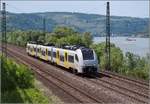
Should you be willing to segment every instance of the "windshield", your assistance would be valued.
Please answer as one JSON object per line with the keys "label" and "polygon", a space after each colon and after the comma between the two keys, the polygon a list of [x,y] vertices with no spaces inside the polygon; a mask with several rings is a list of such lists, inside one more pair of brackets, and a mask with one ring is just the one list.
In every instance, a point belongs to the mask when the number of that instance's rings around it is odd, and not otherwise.
{"label": "windshield", "polygon": [[93,50],[89,49],[83,49],[85,50],[81,50],[83,55],[83,60],[94,60]]}

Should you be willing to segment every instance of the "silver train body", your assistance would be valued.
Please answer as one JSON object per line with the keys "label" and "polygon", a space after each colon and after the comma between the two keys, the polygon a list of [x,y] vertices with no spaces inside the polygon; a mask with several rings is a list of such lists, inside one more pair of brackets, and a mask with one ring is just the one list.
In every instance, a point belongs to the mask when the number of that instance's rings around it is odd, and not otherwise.
{"label": "silver train body", "polygon": [[65,48],[59,48],[52,46],[38,45],[40,44],[27,43],[26,52],[30,55],[41,59],[58,65],[66,68],[69,69],[73,70],[73,72],[77,73],[81,73],[90,74],[97,73],[98,71],[98,62],[97,57],[94,51],[94,50],[87,48],[83,47],[69,46],[65,46]]}

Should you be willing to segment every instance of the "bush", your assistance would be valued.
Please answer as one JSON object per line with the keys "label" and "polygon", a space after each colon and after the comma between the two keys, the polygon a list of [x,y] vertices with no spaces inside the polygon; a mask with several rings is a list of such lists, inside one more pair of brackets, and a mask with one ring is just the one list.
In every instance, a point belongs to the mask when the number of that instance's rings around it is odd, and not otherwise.
{"label": "bush", "polygon": [[7,90],[15,88],[17,86],[22,87],[20,88],[25,88],[32,87],[33,85],[34,80],[33,73],[28,68],[23,65],[16,64],[16,63],[9,59],[6,60],[5,58],[1,58],[3,62],[2,65],[2,91],[5,90]]}
{"label": "bush", "polygon": [[124,69],[124,74],[125,74],[129,76],[136,77],[134,78],[139,78],[147,80],[149,79],[149,73],[148,75],[149,71],[148,60],[146,57],[140,58],[142,57],[132,54],[134,53],[127,52],[125,57],[124,58],[124,63],[123,68],[124,66],[123,71]]}
{"label": "bush", "polygon": [[26,66],[22,65],[16,63],[12,60],[0,57],[1,59],[2,64],[1,77],[2,78],[1,81],[1,103],[36,103],[43,103],[43,104],[47,103],[47,104],[49,103],[48,98],[47,98],[38,90],[34,87],[34,78],[33,74],[30,69],[29,70]]}
{"label": "bush", "polygon": [[16,73],[15,77],[16,75],[15,79],[19,87],[24,88],[33,87],[33,85],[34,79],[33,74],[28,68],[23,65],[19,65],[21,66],[17,66],[17,69],[15,75]]}
{"label": "bush", "polygon": [[[118,72],[121,67],[122,67],[123,63],[123,54],[121,50],[119,50],[121,49],[115,46],[115,45],[111,43],[111,70],[117,72]],[[106,61],[105,46],[105,42],[97,44],[95,44],[91,45],[91,49],[92,47],[95,51],[97,55],[99,60],[100,68],[102,70],[104,70],[106,65]]]}
{"label": "bush", "polygon": [[12,62],[8,60],[6,62],[6,59],[1,57],[1,64],[2,62],[1,67],[2,65],[1,69],[2,67],[1,74],[1,79],[2,77],[1,82],[1,91],[4,92],[6,91],[15,89],[16,85],[13,80],[13,76],[15,75],[11,75],[10,69],[12,68],[10,65]]}

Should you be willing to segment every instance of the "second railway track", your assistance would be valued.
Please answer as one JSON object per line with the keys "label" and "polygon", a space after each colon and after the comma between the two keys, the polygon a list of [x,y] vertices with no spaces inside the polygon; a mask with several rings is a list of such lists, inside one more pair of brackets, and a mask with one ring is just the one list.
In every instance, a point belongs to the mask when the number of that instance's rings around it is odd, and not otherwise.
{"label": "second railway track", "polygon": [[110,80],[104,80],[99,78],[97,79],[87,79],[93,83],[97,84],[104,87],[116,92],[126,96],[132,99],[134,99],[140,102],[144,103],[148,102],[149,98],[148,93],[147,95],[143,93],[140,93],[136,91],[132,90],[122,86],[123,85],[119,85],[115,84],[114,83],[109,81]]}
{"label": "second railway track", "polygon": [[149,83],[145,81],[143,81],[143,82],[135,79],[126,77],[127,76],[120,75],[116,73],[108,71],[102,71],[98,74],[101,74],[112,77],[115,79],[120,80],[126,83],[133,84],[140,87],[144,88],[148,90],[149,88]]}

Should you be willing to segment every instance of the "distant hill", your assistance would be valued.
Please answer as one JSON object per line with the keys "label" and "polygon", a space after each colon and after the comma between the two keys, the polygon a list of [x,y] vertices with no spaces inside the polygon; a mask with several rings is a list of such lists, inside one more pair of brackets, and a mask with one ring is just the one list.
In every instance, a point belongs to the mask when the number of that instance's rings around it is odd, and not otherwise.
{"label": "distant hill", "polygon": [[[31,29],[38,30],[42,30],[43,28],[43,21],[42,17],[45,17],[46,19],[46,30],[50,32],[57,26],[68,26],[74,28],[76,31],[81,32],[90,32],[95,36],[104,36],[105,34],[105,28],[106,22],[105,18],[107,18],[103,15],[89,14],[80,13],[62,12],[45,12],[43,13],[7,13],[7,29],[9,30],[16,29],[27,30]],[[148,29],[149,19],[147,18],[139,18],[127,17],[115,16],[111,16],[111,31],[114,35],[121,36],[135,36],[144,37],[148,36]]]}

